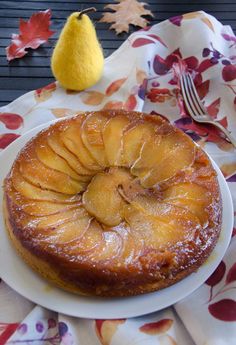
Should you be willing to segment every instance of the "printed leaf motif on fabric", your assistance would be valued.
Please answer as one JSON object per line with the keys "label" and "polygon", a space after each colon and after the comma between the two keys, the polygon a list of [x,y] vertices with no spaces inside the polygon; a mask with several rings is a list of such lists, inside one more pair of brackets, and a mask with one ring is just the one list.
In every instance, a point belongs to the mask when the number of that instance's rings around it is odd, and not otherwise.
{"label": "printed leaf motif on fabric", "polygon": [[36,102],[40,103],[46,101],[50,98],[51,98],[52,94],[56,89],[56,83],[54,82],[42,88],[40,88],[34,91],[34,95]]}
{"label": "printed leaf motif on fabric", "polygon": [[171,319],[163,319],[156,322],[149,323],[145,324],[139,328],[141,332],[151,335],[159,334],[167,332],[171,327],[173,323],[173,320]]}
{"label": "printed leaf motif on fabric", "polygon": [[127,76],[126,78],[122,78],[114,81],[109,85],[105,92],[106,96],[108,96],[108,97],[112,95],[120,89],[123,84],[124,84],[127,79]]}
{"label": "printed leaf motif on fabric", "polygon": [[5,134],[0,134],[0,149],[4,149],[16,139],[21,136],[19,134],[11,133],[3,133]]}
{"label": "printed leaf motif on fabric", "polygon": [[83,103],[87,105],[91,105],[95,106],[101,104],[106,96],[106,95],[100,92],[96,91],[84,91],[81,95],[81,99],[83,102]]}
{"label": "printed leaf motif on fabric", "polygon": [[234,300],[230,299],[223,299],[215,303],[209,305],[208,309],[211,315],[218,319],[218,320],[230,322],[236,321],[236,303]]}
{"label": "printed leaf motif on fabric", "polygon": [[110,345],[112,338],[116,332],[119,326],[120,325],[124,323],[125,323],[126,319],[116,319],[112,320],[95,320],[95,329],[97,336],[99,339],[102,345]]}
{"label": "printed leaf motif on fabric", "polygon": [[23,125],[23,119],[21,115],[13,113],[0,113],[0,122],[2,122],[5,126],[8,129],[15,130],[19,128]]}

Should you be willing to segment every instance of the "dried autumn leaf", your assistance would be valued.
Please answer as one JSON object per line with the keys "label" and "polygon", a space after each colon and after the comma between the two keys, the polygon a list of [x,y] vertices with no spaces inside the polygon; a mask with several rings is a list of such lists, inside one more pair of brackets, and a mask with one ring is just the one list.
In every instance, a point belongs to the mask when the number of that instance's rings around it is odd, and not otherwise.
{"label": "dried autumn leaf", "polygon": [[100,20],[100,22],[113,23],[110,27],[110,29],[114,29],[118,35],[120,32],[128,32],[130,24],[144,28],[148,25],[148,20],[141,16],[153,16],[151,11],[144,8],[147,3],[141,3],[136,0],[116,0],[120,3],[114,5],[110,4],[106,5],[105,8],[108,8],[114,11],[113,13],[108,12],[103,14],[103,16]]}
{"label": "dried autumn leaf", "polygon": [[20,34],[12,34],[12,40],[10,45],[6,49],[7,56],[7,60],[10,61],[17,58],[20,58],[27,54],[26,48],[30,48],[34,49],[38,48],[41,44],[45,43],[48,39],[50,37],[54,34],[54,31],[49,30],[51,14],[51,10],[50,9],[38,12],[33,14],[28,21],[23,21],[25,20],[20,19],[19,30]]}

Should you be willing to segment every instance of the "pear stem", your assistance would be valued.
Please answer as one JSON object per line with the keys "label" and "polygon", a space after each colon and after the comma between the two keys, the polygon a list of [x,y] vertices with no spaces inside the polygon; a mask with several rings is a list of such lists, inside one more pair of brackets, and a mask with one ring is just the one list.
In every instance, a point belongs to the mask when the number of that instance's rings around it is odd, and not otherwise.
{"label": "pear stem", "polygon": [[82,18],[83,14],[85,14],[91,12],[96,12],[96,8],[95,7],[92,7],[85,9],[80,12],[77,18],[80,19]]}

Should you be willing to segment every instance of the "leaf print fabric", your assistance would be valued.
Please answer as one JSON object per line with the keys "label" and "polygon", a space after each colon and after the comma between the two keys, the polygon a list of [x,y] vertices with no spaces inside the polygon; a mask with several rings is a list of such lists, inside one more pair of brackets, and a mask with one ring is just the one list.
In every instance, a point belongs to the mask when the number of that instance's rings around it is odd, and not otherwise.
{"label": "leaf print fabric", "polygon": [[[227,180],[236,206],[236,151],[220,131],[216,128],[209,125],[194,122],[185,109],[179,83],[179,74],[183,71],[189,72],[192,76],[200,98],[204,104],[210,116],[227,128],[236,136],[236,39],[232,31],[228,26],[224,26],[213,17],[203,12],[193,12],[174,17],[162,23],[138,31],[131,35],[114,54],[106,59],[103,77],[98,84],[87,90],[78,92],[62,89],[58,83],[52,83],[34,91],[28,93],[8,105],[0,109],[0,150],[4,150],[8,145],[29,130],[52,119],[75,115],[81,112],[105,109],[116,109],[135,110],[160,115],[181,129],[206,150],[218,164]],[[149,315],[123,320],[93,320],[71,317],[49,311],[28,301],[11,290],[4,282],[0,282],[0,344],[69,345],[131,345],[141,344],[154,345],[220,345],[219,340],[228,345],[235,345],[236,329],[236,238],[234,230],[230,245],[225,256],[216,270],[199,289],[173,307]]]}

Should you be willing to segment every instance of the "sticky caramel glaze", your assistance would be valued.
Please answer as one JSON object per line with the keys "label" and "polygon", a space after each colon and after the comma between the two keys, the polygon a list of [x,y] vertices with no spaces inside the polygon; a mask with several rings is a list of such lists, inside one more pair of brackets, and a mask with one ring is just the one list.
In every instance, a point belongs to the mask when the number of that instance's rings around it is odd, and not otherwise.
{"label": "sticky caramel glaze", "polygon": [[[32,170],[41,165],[45,172],[50,168],[46,166],[47,160],[38,161],[37,148],[43,137],[46,145],[51,145],[47,138],[54,139],[54,133],[62,135],[77,119],[82,124],[91,113],[59,122],[39,134],[28,143],[18,156],[4,184],[5,200],[5,220],[9,234],[18,252],[31,267],[53,283],[67,290],[88,295],[111,296],[124,296],[140,294],[157,290],[171,285],[193,272],[204,262],[214,248],[220,232],[221,224],[221,200],[216,174],[206,154],[177,129],[173,127],[160,117],[155,117],[137,113],[128,113],[120,111],[100,112],[107,120],[119,115],[128,116],[129,124],[124,128],[124,133],[141,123],[151,123],[158,135],[171,135],[180,132],[186,145],[193,145],[192,158],[189,165],[180,170],[172,176],[149,188],[143,186],[138,176],[133,176],[120,158],[121,167],[104,168],[94,160],[97,171],[92,171],[75,159],[71,163],[69,158],[71,153],[63,146],[64,151],[56,153],[70,166],[65,174],[57,169],[65,169],[65,164],[60,160],[55,170],[51,168],[48,176],[30,176],[30,163],[35,164]],[[114,192],[118,201],[121,222],[115,226],[109,226],[106,219],[95,219],[94,214],[90,214],[90,209],[83,199],[83,194],[87,189],[96,174],[102,174],[103,178],[114,179]],[[60,187],[60,178],[69,183]],[[47,207],[47,216],[42,214]],[[91,151],[90,162],[93,158]],[[95,134],[97,141],[97,127]],[[104,164],[104,155],[101,162]]]}

